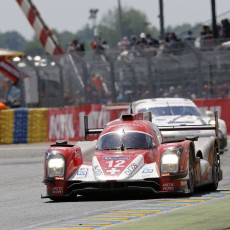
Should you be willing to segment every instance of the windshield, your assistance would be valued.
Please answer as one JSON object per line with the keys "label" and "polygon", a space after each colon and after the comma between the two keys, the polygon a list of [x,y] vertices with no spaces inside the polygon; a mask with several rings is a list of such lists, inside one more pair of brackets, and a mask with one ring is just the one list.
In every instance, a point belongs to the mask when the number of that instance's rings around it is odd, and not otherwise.
{"label": "windshield", "polygon": [[150,111],[153,115],[157,117],[158,116],[168,116],[179,115],[183,116],[188,115],[201,116],[201,114],[199,110],[196,107],[192,106],[166,106],[164,107],[156,107],[142,108],[137,111],[139,112],[143,112]]}
{"label": "windshield", "polygon": [[104,135],[98,140],[97,147],[98,150],[111,150],[130,149],[143,149],[152,148],[154,145],[152,136],[148,135],[144,133],[136,132],[124,132],[124,130],[122,134],[117,132],[115,133],[111,133]]}

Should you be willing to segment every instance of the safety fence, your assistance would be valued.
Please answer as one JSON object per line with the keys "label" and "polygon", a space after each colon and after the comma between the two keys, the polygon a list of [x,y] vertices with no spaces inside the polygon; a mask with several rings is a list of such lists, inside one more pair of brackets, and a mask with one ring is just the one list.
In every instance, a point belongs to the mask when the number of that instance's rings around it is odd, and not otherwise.
{"label": "safety fence", "polygon": [[94,50],[82,52],[76,52],[56,57],[49,55],[42,57],[25,57],[19,62],[15,63],[27,77],[22,77],[21,85],[23,106],[30,107],[54,107],[75,106],[85,104],[101,104],[129,102],[133,100],[149,97],[163,97],[167,96],[191,98],[193,99],[202,98],[230,98],[230,50],[216,46],[199,49],[186,43],[182,43],[176,47],[153,48],[121,47],[117,49]]}
{"label": "safety fence", "polygon": [[[0,112],[0,144],[34,143],[45,142],[52,142],[58,140],[63,140],[76,141],[84,139],[84,116],[88,114],[89,120],[89,128],[103,128],[108,122],[117,118],[123,113],[128,111],[129,107],[129,104],[125,104],[116,104],[106,105],[98,104],[74,106],[63,108],[22,108],[2,110]],[[227,125],[228,134],[230,134],[230,122],[229,117],[230,99],[219,99],[213,100],[196,100],[195,103],[200,107],[203,112],[207,110],[218,111],[221,119],[224,119]]]}

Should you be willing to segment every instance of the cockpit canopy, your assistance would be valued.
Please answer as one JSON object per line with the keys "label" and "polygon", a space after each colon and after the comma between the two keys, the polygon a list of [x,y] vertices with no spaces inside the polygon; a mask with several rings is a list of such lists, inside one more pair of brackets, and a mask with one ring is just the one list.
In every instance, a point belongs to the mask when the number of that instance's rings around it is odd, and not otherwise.
{"label": "cockpit canopy", "polygon": [[160,107],[151,107],[141,108],[136,112],[144,112],[148,111],[152,113],[154,117],[155,116],[166,116],[183,115],[188,115],[201,116],[201,114],[199,110],[195,107],[191,106],[168,106],[162,107],[162,106]]}
{"label": "cockpit canopy", "polygon": [[118,150],[125,149],[123,150],[130,149],[146,149],[153,148],[155,145],[153,141],[153,137],[150,135],[145,133],[133,131],[126,131],[122,130],[121,132],[116,132],[108,133],[102,136],[98,139],[97,145],[97,149],[100,150]]}

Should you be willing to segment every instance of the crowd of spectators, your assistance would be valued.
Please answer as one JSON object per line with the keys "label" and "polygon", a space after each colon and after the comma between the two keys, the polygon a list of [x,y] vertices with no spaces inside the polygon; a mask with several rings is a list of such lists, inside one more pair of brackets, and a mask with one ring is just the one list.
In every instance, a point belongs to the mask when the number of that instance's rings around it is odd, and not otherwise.
{"label": "crowd of spectators", "polygon": [[[155,55],[162,54],[161,50],[173,48],[177,48],[179,43],[188,42],[193,45],[195,44],[195,38],[192,31],[189,30],[179,38],[175,32],[166,32],[163,41],[157,38],[150,33],[141,32],[139,35],[133,35],[129,37],[125,36],[117,43],[117,49],[118,53],[117,60],[133,60],[137,56],[142,56],[142,50],[149,50]],[[226,83],[220,83],[204,84],[201,94],[197,95],[195,90],[188,86],[174,85],[169,86],[158,89],[158,97],[184,97],[193,99],[200,98],[230,98],[230,84],[225,82]],[[98,74],[93,74],[90,78],[87,90],[88,95],[90,95],[89,101],[96,103],[101,103],[105,104],[111,102],[111,91],[110,93],[103,77]],[[132,89],[123,90],[122,93],[118,88],[117,95],[117,101],[120,102],[131,100],[134,94],[139,98],[151,97],[152,95],[147,88],[140,87],[137,91],[133,92]],[[230,38],[230,23],[228,19],[223,19],[217,27],[218,29],[218,38],[226,39]],[[90,47],[92,50],[99,51],[105,51],[110,49],[110,46],[106,40],[100,39],[97,38],[91,42]],[[200,34],[200,42],[205,41],[214,41],[214,35],[209,25],[203,25]],[[80,44],[76,38],[69,44],[69,52],[78,51],[85,51],[85,47],[81,42]]]}

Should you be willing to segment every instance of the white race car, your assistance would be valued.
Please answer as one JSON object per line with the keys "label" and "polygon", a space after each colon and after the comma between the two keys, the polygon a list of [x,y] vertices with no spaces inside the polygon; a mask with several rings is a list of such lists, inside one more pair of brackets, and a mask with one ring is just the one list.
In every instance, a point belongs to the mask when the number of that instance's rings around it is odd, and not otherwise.
{"label": "white race car", "polygon": [[[146,99],[134,101],[132,104],[132,109],[134,113],[149,111],[152,113],[152,121],[158,126],[175,126],[196,125],[215,124],[215,120],[213,112],[209,111],[206,112],[206,115],[202,115],[201,111],[199,109],[191,100],[182,98],[153,98],[151,99]],[[220,141],[220,154],[227,150],[227,130],[225,121],[221,119],[218,119],[219,126],[218,133]],[[164,134],[165,138],[169,139],[174,137],[176,132],[172,133],[168,132]],[[182,131],[177,134],[180,135],[195,135],[194,131],[186,131],[186,133],[182,132]],[[206,131],[200,131],[199,135],[206,136],[210,135],[210,132]]]}

